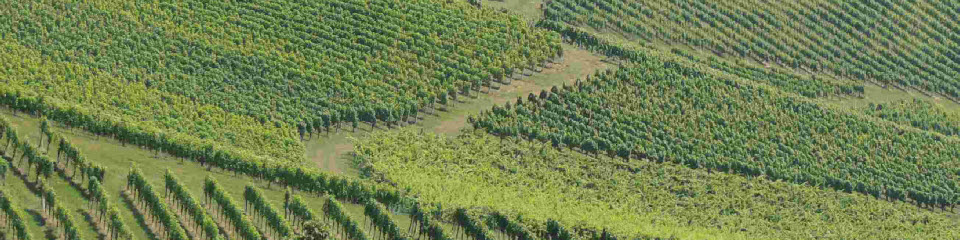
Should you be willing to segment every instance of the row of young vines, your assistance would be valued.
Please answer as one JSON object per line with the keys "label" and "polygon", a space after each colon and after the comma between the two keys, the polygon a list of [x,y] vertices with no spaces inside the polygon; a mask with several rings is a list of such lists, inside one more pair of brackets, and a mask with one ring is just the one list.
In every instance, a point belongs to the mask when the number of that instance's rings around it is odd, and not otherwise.
{"label": "row of young vines", "polygon": [[[705,100],[717,103],[705,105],[703,100],[691,100],[712,95],[730,95],[716,89],[713,94],[701,91],[710,85],[742,92],[747,83],[721,78],[722,82],[702,82],[697,79],[714,78],[721,75],[693,65],[688,65],[642,52],[590,33],[579,28],[552,21],[541,21],[539,25],[561,33],[566,39],[608,55],[622,57],[649,71],[641,74],[636,67],[623,71],[600,73],[575,86],[562,87],[527,98],[526,103],[517,102],[523,107],[506,109],[499,107],[480,115],[485,116],[499,115],[496,120],[482,119],[475,122],[475,126],[511,136],[519,134],[529,138],[545,140],[569,147],[579,147],[586,142],[585,151],[609,153],[620,156],[678,161],[700,168],[717,169],[749,175],[762,175],[850,192],[856,192],[892,200],[912,201],[918,205],[932,207],[953,207],[957,201],[958,183],[949,176],[955,175],[947,163],[947,159],[957,159],[951,139],[923,132],[905,132],[893,126],[784,96],[774,98],[774,91],[761,87],[747,94],[735,94],[722,100]],[[778,112],[790,112],[791,120],[778,125],[763,124],[765,128],[781,128],[799,124],[799,130],[766,130],[783,136],[765,138],[759,145],[770,145],[772,138],[777,146],[762,147],[771,151],[753,150],[736,155],[714,152],[724,148],[737,146],[735,152],[744,151],[743,144],[716,144],[705,150],[716,156],[741,156],[734,159],[743,159],[749,155],[778,153],[796,159],[793,164],[770,158],[764,169],[748,164],[697,162],[700,157],[676,156],[687,153],[674,151],[679,146],[663,134],[673,135],[702,136],[695,142],[680,144],[685,149],[710,141],[728,141],[758,133],[755,128],[740,130],[729,129],[745,122],[724,116],[756,112],[760,107],[744,108],[744,103],[755,104],[767,100],[771,108]],[[671,121],[661,122],[670,125],[648,130],[637,129],[637,124],[648,126],[653,123],[647,120],[649,109],[636,113],[647,117],[631,119],[632,111],[652,101],[666,101],[672,104],[653,107],[664,114],[712,112],[703,116],[713,131],[729,130],[709,136],[682,130],[701,128],[681,125],[694,124]],[[905,166],[879,168],[860,164],[863,160],[822,162],[815,164],[834,166],[832,172],[818,177],[815,169],[807,168],[789,174],[787,165],[805,165],[811,158],[828,159],[879,159],[873,164],[889,164]],[[521,127],[525,121],[515,127],[492,123],[530,115],[534,111],[539,113],[541,109],[549,113],[534,116],[551,127],[580,129],[574,132],[544,132]],[[659,100],[661,92],[654,90],[643,91],[634,89],[667,84],[699,89],[681,93],[684,97],[666,96]],[[610,101],[624,102],[623,108],[600,110],[600,115],[573,109],[589,108],[594,110],[598,103]],[[599,126],[570,123],[569,119],[586,119],[609,126],[597,134],[586,134],[588,129]],[[644,98],[628,99],[612,96],[623,88],[629,89]],[[855,133],[833,134],[843,128],[875,136],[868,139],[850,139]],[[851,144],[861,148],[835,151],[824,150],[832,146],[846,146]],[[814,140],[803,136],[790,136],[798,131],[826,137]],[[555,99],[566,105],[573,104],[577,107],[558,112]],[[840,142],[815,147],[813,142],[832,139]],[[556,99],[567,95],[577,95],[578,100]],[[867,147],[885,141],[887,147],[881,148]],[[625,136],[638,136],[649,141],[639,141]],[[927,178],[919,179],[907,176],[923,175]],[[926,148],[923,154],[910,152]],[[785,145],[785,141],[800,144],[793,146]],[[740,98],[758,98],[758,100],[735,100]],[[581,130],[584,138],[575,137]],[[764,117],[765,121],[776,121],[768,117]],[[913,164],[924,165],[919,167],[908,167]],[[926,174],[912,173],[908,171],[920,171]],[[720,109],[704,111],[705,108]],[[701,150],[690,150],[690,154]],[[902,147],[891,146],[901,143]],[[601,97],[587,95],[606,95]],[[855,170],[837,170],[850,168]]]}
{"label": "row of young vines", "polygon": [[[302,168],[296,165],[274,160],[194,138],[184,137],[169,138],[166,134],[157,134],[157,129],[143,126],[118,122],[116,117],[108,115],[99,115],[83,108],[54,99],[40,97],[27,92],[0,87],[0,104],[31,115],[42,116],[67,126],[80,128],[101,136],[113,137],[126,144],[133,144],[156,151],[163,151],[172,155],[197,162],[206,166],[219,168],[307,192],[334,195],[341,199],[355,203],[362,203],[369,199],[374,199],[393,208],[413,208],[419,205],[416,200],[409,198],[392,186],[375,184],[347,177],[326,174],[312,169]],[[450,234],[438,224],[437,216],[420,210],[414,219],[417,223],[415,229],[419,235],[433,239],[449,239]],[[212,201],[210,193],[205,190],[205,199]],[[362,232],[357,224],[348,224],[346,226],[357,225],[357,232]],[[240,210],[231,215],[242,216]],[[259,231],[256,236],[248,239],[260,238]],[[222,212],[218,217],[227,217]],[[71,157],[68,159],[77,159],[81,157]],[[224,203],[220,198],[218,204]]]}
{"label": "row of young vines", "polygon": [[25,217],[29,216],[24,213],[22,208],[16,203],[10,200],[7,194],[2,190],[0,190],[0,221],[6,229],[12,229],[11,233],[8,237],[18,240],[30,240],[31,236],[27,230]]}
{"label": "row of young vines", "polygon": [[185,225],[193,228],[197,238],[202,239],[214,240],[223,239],[216,224],[213,220],[206,212],[204,207],[192,197],[185,187],[168,169],[164,175],[165,191],[168,201],[171,201],[175,209],[182,219],[192,220],[189,225]]}
{"label": "row of young vines", "polygon": [[573,25],[618,31],[650,40],[663,40],[710,51],[721,56],[730,55],[759,62],[815,72],[823,72],[851,78],[913,87],[942,94],[953,99],[960,97],[960,84],[955,80],[960,71],[960,54],[957,50],[960,43],[960,22],[953,18],[960,10],[955,2],[922,0],[918,1],[863,0],[859,1],[821,0],[758,5],[752,1],[688,1],[611,0],[597,1],[553,0],[544,7],[544,18]]}
{"label": "row of young vines", "polygon": [[282,239],[290,236],[293,232],[284,216],[272,206],[270,204],[264,197],[263,192],[251,185],[247,185],[244,190],[243,194],[244,202],[244,212],[250,214],[255,221],[261,224],[261,229],[267,229],[268,226],[272,231],[263,234],[266,234],[272,235],[274,239]]}
{"label": "row of young vines", "polygon": [[215,179],[209,177],[205,179],[203,190],[206,206],[214,206],[214,214],[218,221],[227,222],[230,226],[225,230],[233,232],[233,236],[238,239],[253,240],[259,240],[262,235],[243,213],[226,191],[221,187]]}
{"label": "row of young vines", "polygon": [[52,188],[45,188],[41,195],[42,209],[45,215],[50,217],[55,228],[57,238],[72,240],[81,240],[80,234],[74,219],[72,212],[63,206],[60,201],[57,200],[57,196]]}
{"label": "row of young vines", "polygon": [[167,239],[182,240],[190,239],[181,227],[179,222],[161,198],[156,193],[151,184],[146,181],[139,169],[132,169],[128,175],[126,189],[136,201],[140,208],[145,210],[145,215],[149,216],[150,224],[157,224],[163,229],[159,234],[161,238]]}
{"label": "row of young vines", "polygon": [[369,239],[362,229],[362,227],[349,213],[345,212],[344,208],[340,202],[332,195],[328,197],[323,206],[323,213],[327,216],[338,226],[338,234],[354,240],[367,240]]}
{"label": "row of young vines", "polygon": [[[0,3],[0,32],[12,34],[0,34],[0,60],[8,71],[0,72],[6,89],[14,89],[66,102],[83,104],[87,108],[125,120],[126,124],[159,129],[173,138],[183,135],[251,151],[255,154],[287,161],[302,161],[303,145],[296,140],[298,134],[316,133],[344,123],[357,125],[361,122],[395,124],[416,116],[419,110],[456,100],[496,81],[538,66],[560,54],[560,43],[557,34],[530,26],[519,16],[489,9],[479,9],[459,1],[424,0],[322,1],[285,0],[267,3],[237,2],[209,2],[189,0],[178,2],[126,2],[94,3],[39,2],[32,4]],[[136,12],[140,18],[116,18],[116,12]],[[28,81],[39,77],[46,79],[37,85]],[[23,56],[29,61],[11,61]],[[82,38],[75,37],[78,32],[84,33]]]}
{"label": "row of young vines", "polygon": [[[376,134],[360,140],[356,152],[371,178],[406,187],[424,202],[441,202],[445,208],[440,213],[427,206],[429,219],[441,215],[454,223],[459,214],[467,231],[455,231],[451,238],[460,238],[463,232],[493,232],[487,238],[532,239],[664,239],[672,236],[681,239],[803,239],[811,237],[846,239],[960,237],[949,211],[919,209],[910,203],[876,198],[868,195],[775,180],[764,176],[750,176],[701,168],[697,169],[671,161],[629,160],[605,155],[592,156],[575,149],[552,147],[549,141],[532,141],[514,137],[492,135],[483,130],[463,133],[455,138],[434,134],[405,130]],[[877,214],[893,214],[885,218],[871,218]]]}
{"label": "row of young vines", "polygon": [[111,239],[131,239],[131,234],[120,217],[120,213],[116,206],[110,202],[105,190],[97,178],[93,178],[88,181],[87,192],[89,196],[89,208],[95,213],[99,223],[108,227],[108,237]]}

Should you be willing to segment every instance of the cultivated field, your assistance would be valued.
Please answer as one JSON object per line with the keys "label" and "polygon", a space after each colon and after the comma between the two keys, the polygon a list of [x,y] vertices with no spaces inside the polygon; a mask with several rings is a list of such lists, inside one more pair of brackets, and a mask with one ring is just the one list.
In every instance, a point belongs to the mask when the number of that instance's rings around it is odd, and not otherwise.
{"label": "cultivated field", "polygon": [[947,1],[827,0],[802,1],[508,0],[337,0],[201,1],[30,0],[0,2],[0,230],[0,239],[339,239],[362,240],[867,239],[960,239],[956,206],[960,201],[960,72],[958,4]]}

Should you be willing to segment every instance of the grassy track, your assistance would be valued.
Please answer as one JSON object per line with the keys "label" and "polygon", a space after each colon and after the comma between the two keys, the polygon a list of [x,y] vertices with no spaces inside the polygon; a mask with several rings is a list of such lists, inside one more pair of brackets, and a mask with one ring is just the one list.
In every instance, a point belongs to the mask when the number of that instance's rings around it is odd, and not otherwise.
{"label": "grassy track", "polygon": [[508,11],[519,14],[529,19],[538,19],[542,17],[542,11],[540,7],[543,2],[542,0],[496,0],[492,1],[484,1],[483,3],[485,7],[491,7],[497,9],[505,9]]}
{"label": "grassy track", "polygon": [[[520,96],[525,97],[531,93],[538,93],[542,90],[548,90],[553,86],[565,84],[571,85],[578,78],[584,77],[597,71],[614,67],[608,63],[602,57],[568,44],[564,44],[564,61],[540,72],[513,82],[489,93],[482,93],[477,97],[456,103],[446,111],[437,111],[427,110],[429,114],[421,114],[422,120],[410,127],[426,131],[454,136],[467,124],[466,120],[468,116],[515,99]],[[306,142],[306,158],[322,169],[332,172],[353,176],[357,176],[357,171],[348,154],[354,149],[351,138],[358,138],[369,134],[371,130],[370,125],[362,125],[355,134],[349,126],[345,125],[338,133],[333,132],[328,136],[316,137]],[[377,131],[388,130],[379,126]]]}

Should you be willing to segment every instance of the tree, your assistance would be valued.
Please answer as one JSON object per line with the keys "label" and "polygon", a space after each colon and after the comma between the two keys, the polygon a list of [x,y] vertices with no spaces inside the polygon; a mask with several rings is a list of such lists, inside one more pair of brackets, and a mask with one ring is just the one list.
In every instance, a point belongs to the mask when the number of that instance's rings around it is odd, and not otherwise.
{"label": "tree", "polygon": [[309,221],[304,223],[302,233],[294,239],[301,240],[324,240],[330,238],[330,233],[329,226],[324,223],[320,221]]}
{"label": "tree", "polygon": [[596,142],[592,139],[586,139],[588,140],[584,140],[581,144],[581,149],[589,153],[597,154],[597,146]]}
{"label": "tree", "polygon": [[378,120],[378,116],[377,111],[371,108],[367,108],[366,112],[367,120],[369,120],[371,124],[371,128],[375,130],[376,126]]}
{"label": "tree", "polygon": [[448,99],[447,95],[449,95],[445,92],[440,92],[439,95],[439,103],[445,106],[448,104]]}
{"label": "tree", "polygon": [[625,144],[619,144],[617,147],[617,156],[621,157],[625,159],[629,159],[630,155],[630,148]]}
{"label": "tree", "polygon": [[451,100],[455,101],[454,102],[450,102],[452,106],[453,105],[454,105],[456,100],[457,102],[458,100],[458,92],[456,88],[452,86],[448,88],[448,94]]}
{"label": "tree", "polygon": [[466,96],[471,96],[470,89],[471,91],[471,86],[469,85],[463,85],[461,88],[462,93]]}
{"label": "tree", "polygon": [[408,111],[409,113],[407,115],[408,117],[411,116],[414,118],[414,123],[416,123],[417,122],[419,117],[418,116],[419,110],[420,110],[418,105],[414,103],[410,103],[408,107]]}
{"label": "tree", "polygon": [[330,122],[331,120],[332,124],[336,124],[336,131],[339,132],[340,128],[340,123],[342,122],[341,115],[339,111],[333,111],[331,112],[330,113]]}
{"label": "tree", "polygon": [[[303,141],[307,126],[304,122],[301,122],[297,124],[297,128],[299,136],[301,141]],[[312,136],[312,133],[311,134]]]}
{"label": "tree", "polygon": [[42,117],[40,121],[41,121],[39,138],[40,138],[38,142],[38,149],[42,147],[43,137],[44,137],[44,133],[49,131],[49,124],[46,118],[47,117]]}
{"label": "tree", "polygon": [[329,134],[331,125],[331,116],[329,112],[324,112],[321,116],[323,124],[323,128],[324,127],[326,132]]}
{"label": "tree", "polygon": [[353,131],[354,132],[355,132],[359,125],[359,119],[357,115],[357,111],[353,108],[349,108],[348,110],[347,108],[347,116],[348,120],[352,123]]}
{"label": "tree", "polygon": [[8,164],[4,162],[5,163],[0,163],[0,181],[3,181],[3,183],[1,184],[5,185],[5,181]]}

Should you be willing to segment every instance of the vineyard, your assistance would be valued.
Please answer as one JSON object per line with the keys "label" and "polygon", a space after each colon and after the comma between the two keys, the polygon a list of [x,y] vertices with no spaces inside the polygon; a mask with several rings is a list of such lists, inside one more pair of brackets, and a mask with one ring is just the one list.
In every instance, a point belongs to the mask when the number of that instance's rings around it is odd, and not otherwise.
{"label": "vineyard", "polygon": [[[108,239],[260,239],[280,239],[283,233],[296,237],[303,233],[306,221],[322,222],[336,239],[410,239],[414,237],[445,240],[458,239],[477,227],[475,222],[454,221],[458,212],[406,197],[392,187],[375,185],[346,177],[332,176],[296,169],[297,174],[312,180],[284,179],[269,180],[265,175],[241,175],[223,168],[205,168],[200,162],[184,163],[180,158],[171,156],[157,157],[155,151],[113,143],[108,150],[91,134],[80,134],[64,129],[62,125],[29,116],[20,115],[9,121],[4,119],[2,141],[11,147],[17,141],[20,148],[14,156],[13,147],[4,153],[19,181],[7,179],[4,188],[13,188],[13,183],[23,184],[27,189],[46,188],[43,194],[17,195],[26,201],[51,214],[45,218],[60,224],[70,222],[74,225],[56,225],[57,239],[90,239],[98,237]],[[488,234],[503,236],[495,239],[517,238],[534,239],[535,233],[524,230],[526,226],[499,213],[472,216],[498,217],[498,225],[491,225]],[[23,232],[25,238],[41,238],[49,235],[39,231],[50,227],[43,221],[20,220],[27,226],[19,227],[17,222],[11,222],[11,234]],[[130,168],[125,161],[110,160],[116,152],[133,151],[140,159],[158,158],[148,162],[138,162],[150,169],[167,168],[167,171],[141,171],[141,167]],[[53,174],[44,176],[39,155],[60,152],[60,157],[51,158],[55,169]],[[78,218],[71,215],[72,210],[82,211],[87,220],[82,227],[74,227]],[[77,199],[63,200],[53,190],[76,194]],[[48,143],[39,148],[30,142],[48,142],[54,143],[47,151]],[[4,216],[14,216],[18,213],[11,209],[12,213],[6,211]],[[71,166],[81,166],[82,171],[75,171]],[[76,231],[81,231],[80,237],[73,237]],[[101,149],[86,155],[90,149]],[[459,226],[470,223],[472,228]]]}
{"label": "vineyard", "polygon": [[[32,108],[55,108],[69,113],[57,117],[57,121],[79,121],[81,125],[112,125],[120,127],[92,130],[106,135],[141,134],[181,146],[201,145],[234,146],[256,155],[292,161],[302,160],[302,144],[295,140],[348,123],[355,129],[359,122],[392,126],[416,117],[419,110],[474,95],[483,87],[541,65],[560,55],[559,37],[554,33],[532,28],[515,16],[447,1],[282,1],[258,3],[156,2],[70,2],[0,3],[3,64],[3,96],[14,105],[23,104],[22,97],[40,97]],[[23,56],[32,56],[25,61],[17,60]]]}
{"label": "vineyard", "polygon": [[[102,155],[123,151],[116,149],[129,148],[117,144],[115,149],[84,155],[91,145],[84,141],[75,142],[70,139],[89,140],[93,137],[77,136],[55,124],[42,122],[43,129],[25,128],[21,121],[11,121],[0,118],[4,134],[0,139],[6,145],[5,160],[13,170],[4,170],[4,176],[10,171],[20,179],[6,178],[3,189],[16,189],[13,185],[19,181],[29,189],[39,189],[41,193],[34,194],[29,190],[25,196],[29,202],[16,202],[4,194],[0,202],[3,211],[4,227],[0,231],[20,239],[43,239],[45,234],[36,232],[54,224],[58,239],[95,239],[98,234],[107,239],[231,239],[242,234],[255,234],[252,239],[261,239],[259,233],[264,231],[272,239],[279,239],[280,231],[273,231],[269,226],[287,226],[287,234],[301,233],[303,228],[284,218],[287,206],[297,206],[315,213],[309,218],[317,221],[334,223],[330,229],[340,231],[339,239],[347,239],[354,235],[365,236],[415,234],[410,221],[401,221],[394,211],[386,210],[385,205],[395,209],[403,204],[389,198],[376,199],[371,196],[387,197],[382,192],[346,178],[330,178],[328,187],[309,189],[301,187],[297,193],[286,192],[276,184],[248,177],[238,178],[233,172],[223,171],[208,172],[207,182],[194,180],[203,177],[191,174],[183,175],[184,170],[205,171],[199,163],[184,165],[173,158],[157,160],[177,167],[177,171],[146,171],[124,169],[115,162],[105,161]],[[56,143],[47,152],[46,136],[54,136],[50,142],[60,142],[61,158],[50,157],[55,173],[44,175],[41,160],[46,153],[57,154]],[[45,225],[26,219],[22,211],[29,208],[15,207],[21,204],[34,206],[34,202],[49,225]],[[72,210],[82,210],[92,222],[80,229],[77,224],[82,218],[74,215]],[[58,192],[79,193],[80,199],[63,200]],[[72,166],[79,165],[76,159],[86,159],[84,174],[73,170]],[[352,197],[340,198],[324,196],[316,193],[333,193]],[[380,206],[376,215],[366,216],[375,213],[364,209],[368,206]],[[247,228],[236,228],[231,219],[246,223]],[[97,159],[106,166],[92,167],[91,159]],[[153,155],[153,151],[137,150],[147,158]],[[221,184],[211,176],[232,180],[227,183]],[[44,146],[39,148],[33,142],[43,142]],[[77,236],[77,231],[93,231]],[[339,229],[353,229],[353,234]],[[44,141],[35,140],[44,135]],[[146,165],[155,168],[162,165]],[[241,204],[251,206],[247,210]]]}
{"label": "vineyard", "polygon": [[728,239],[767,239],[774,238],[797,239],[817,238],[838,239],[913,238],[958,237],[957,221],[941,214],[920,210],[902,202],[892,202],[870,196],[818,189],[786,182],[777,182],[758,177],[750,178],[715,171],[711,173],[668,162],[642,161],[628,161],[606,157],[596,158],[564,149],[555,149],[548,143],[500,138],[479,132],[469,133],[452,140],[436,135],[405,131],[397,133],[383,133],[364,139],[357,151],[366,162],[366,170],[373,178],[408,186],[427,200],[445,203],[445,207],[478,207],[519,214],[530,220],[537,220],[530,230],[546,230],[551,219],[564,224],[575,238],[594,239],[590,229],[602,229],[629,239],[645,239],[677,237],[683,239],[723,238]]}
{"label": "vineyard", "polygon": [[679,48],[674,48],[669,51],[663,52],[643,43],[637,45],[620,39],[597,34],[586,29],[567,25],[559,22],[547,20],[540,20],[538,26],[559,32],[565,39],[582,47],[613,57],[620,58],[628,62],[662,61],[665,67],[680,69],[685,72],[695,71],[699,72],[711,68],[715,71],[774,86],[783,91],[795,93],[810,98],[837,96],[864,96],[864,84],[832,78],[828,76],[807,76],[793,72],[762,68],[739,62],[731,63],[712,56],[703,59]]}
{"label": "vineyard", "polygon": [[386,240],[849,239],[960,239],[956,205],[960,204],[960,34],[956,3],[939,1],[839,0],[788,1],[510,0],[379,0],[161,1],[0,1],[0,239]]}
{"label": "vineyard", "polygon": [[862,110],[867,114],[873,116],[883,119],[896,122],[925,130],[937,132],[945,135],[952,136],[960,135],[960,115],[953,112],[949,112],[943,108],[926,101],[918,99],[910,101],[901,101],[890,104],[871,104]]}
{"label": "vineyard", "polygon": [[774,179],[833,188],[848,192],[857,192],[895,200],[909,200],[920,206],[944,208],[958,203],[955,159],[960,159],[956,139],[943,137],[925,132],[907,130],[852,115],[841,114],[817,105],[728,79],[712,79],[705,76],[684,75],[653,62],[595,75],[577,85],[553,89],[481,114],[474,122],[474,126],[502,136],[513,136],[549,142],[556,147],[573,148],[588,153],[677,163],[691,167],[756,176],[764,175]]}
{"label": "vineyard", "polygon": [[806,71],[829,73],[850,78],[917,88],[942,94],[953,99],[960,97],[960,84],[957,80],[960,75],[960,56],[957,51],[960,38],[957,34],[960,24],[954,17],[959,9],[957,3],[946,1],[900,1],[870,0],[848,1],[826,0],[794,2],[790,1],[762,4],[752,1],[682,1],[612,0],[599,1],[551,0],[544,9],[544,18],[599,30],[619,32],[647,40],[659,40],[671,44],[682,44],[709,51],[721,56],[734,56]]}

